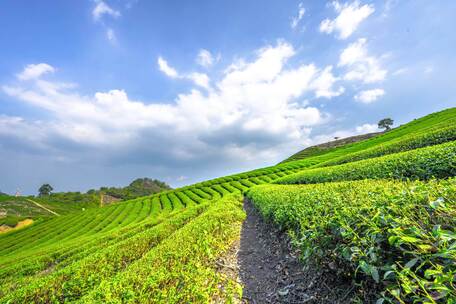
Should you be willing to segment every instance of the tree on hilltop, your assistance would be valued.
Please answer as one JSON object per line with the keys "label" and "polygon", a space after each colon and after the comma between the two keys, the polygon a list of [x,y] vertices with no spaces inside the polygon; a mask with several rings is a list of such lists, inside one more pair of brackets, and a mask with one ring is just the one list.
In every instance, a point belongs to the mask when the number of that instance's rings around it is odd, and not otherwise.
{"label": "tree on hilltop", "polygon": [[384,118],[378,122],[378,127],[387,131],[391,130],[391,126],[393,125],[394,121],[390,118]]}
{"label": "tree on hilltop", "polygon": [[39,190],[39,196],[46,196],[50,195],[53,190],[53,187],[49,184],[44,184],[39,188],[38,192]]}

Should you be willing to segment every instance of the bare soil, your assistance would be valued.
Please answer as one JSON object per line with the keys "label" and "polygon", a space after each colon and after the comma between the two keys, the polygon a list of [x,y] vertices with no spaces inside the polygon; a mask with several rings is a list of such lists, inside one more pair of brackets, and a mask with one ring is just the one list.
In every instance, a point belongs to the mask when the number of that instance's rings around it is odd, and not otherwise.
{"label": "bare soil", "polygon": [[351,282],[335,275],[333,271],[320,269],[315,265],[305,265],[298,260],[299,253],[292,248],[288,236],[264,221],[249,201],[245,199],[244,206],[247,216],[242,228],[239,249],[233,250],[237,255],[238,276],[244,288],[242,302],[249,303],[352,303],[356,295],[356,289]]}
{"label": "bare soil", "polygon": [[13,227],[11,227],[7,225],[0,225],[0,233],[4,233],[9,231],[16,230],[20,229],[32,224],[34,220],[30,219],[25,219],[21,221],[20,221]]}

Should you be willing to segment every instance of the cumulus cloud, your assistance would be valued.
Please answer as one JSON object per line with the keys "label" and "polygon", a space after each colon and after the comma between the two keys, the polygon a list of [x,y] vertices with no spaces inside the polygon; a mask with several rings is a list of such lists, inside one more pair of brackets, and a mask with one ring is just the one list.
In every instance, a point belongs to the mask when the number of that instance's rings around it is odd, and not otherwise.
{"label": "cumulus cloud", "polygon": [[22,81],[29,80],[38,78],[41,76],[47,73],[51,73],[55,72],[55,68],[48,64],[44,63],[40,63],[38,64],[30,64],[26,66],[22,72],[16,75],[19,80],[24,80]]}
{"label": "cumulus cloud", "polygon": [[174,78],[178,78],[179,76],[179,75],[175,69],[169,65],[167,61],[160,56],[159,56],[157,60],[157,63],[160,71],[161,71],[166,75],[169,77]]}
{"label": "cumulus cloud", "polygon": [[[88,156],[102,154],[105,160],[116,159],[115,163],[142,162],[168,168],[177,166],[194,168],[195,164],[210,166],[222,163],[248,164],[252,166],[276,159],[283,153],[288,153],[309,142],[309,136],[313,126],[324,123],[328,116],[316,107],[300,102],[306,98],[317,97],[331,98],[341,93],[339,88],[335,89],[338,78],[332,75],[332,67],[319,67],[310,63],[287,67],[287,61],[296,54],[293,46],[285,42],[280,42],[275,45],[269,45],[257,51],[255,59],[250,61],[242,60],[234,63],[220,75],[220,80],[202,92],[199,87],[209,87],[209,79],[206,74],[189,73],[197,85],[188,92],[183,92],[167,103],[159,103],[132,99],[124,90],[118,89],[86,95],[80,94],[72,84],[40,79],[25,83],[19,82],[1,86],[4,93],[31,106],[47,112],[50,119],[40,122],[5,116],[0,119],[1,136],[8,134],[27,145],[39,146],[46,151],[59,151],[66,156],[81,157],[81,150],[87,151]],[[160,56],[158,62],[161,70],[170,77],[183,77]],[[40,134],[33,142],[20,134]],[[178,176],[188,172],[181,172]]]}
{"label": "cumulus cloud", "polygon": [[323,70],[317,78],[313,81],[311,86],[315,89],[315,95],[318,99],[318,97],[330,98],[338,96],[345,92],[345,87],[340,86],[336,89],[333,88],[336,82],[340,80],[340,79],[332,74],[332,66],[328,66]]}
{"label": "cumulus cloud", "polygon": [[378,125],[376,124],[369,124],[367,123],[360,126],[355,127],[356,133],[361,134],[372,133],[381,131],[378,127]]}
{"label": "cumulus cloud", "polygon": [[195,73],[191,73],[188,77],[190,79],[197,85],[204,88],[209,88],[209,77],[206,75],[207,74],[194,72]]}
{"label": "cumulus cloud", "polygon": [[108,15],[113,17],[115,18],[120,17],[121,13],[118,11],[112,8],[107,4],[103,1],[99,0],[95,2],[97,3],[96,4],[92,11],[92,16],[95,21],[99,21],[104,15]]}
{"label": "cumulus cloud", "polygon": [[334,131],[334,132],[322,134],[309,138],[309,145],[315,145],[332,141],[337,139],[341,139],[349,137],[368,133],[372,133],[381,131],[376,124],[372,124],[367,123],[360,125],[353,128]]}
{"label": "cumulus cloud", "polygon": [[372,103],[385,94],[385,91],[382,89],[373,89],[369,90],[366,90],[362,91],[355,95],[354,99],[360,102],[365,103],[367,104]]}
{"label": "cumulus cloud", "polygon": [[202,73],[194,72],[187,74],[183,74],[179,73],[176,69],[170,66],[166,60],[161,57],[158,57],[157,61],[160,72],[161,71],[167,76],[174,79],[186,79],[191,81],[196,85],[204,88],[209,89],[209,84],[210,80],[208,76],[206,74]]}
{"label": "cumulus cloud", "polygon": [[216,60],[213,56],[209,51],[205,49],[201,49],[198,54],[196,60],[197,64],[198,64],[206,68],[207,68],[213,65]]}
{"label": "cumulus cloud", "polygon": [[298,25],[304,16],[306,11],[303,5],[303,3],[299,3],[298,8],[298,12],[296,16],[292,18],[291,23],[291,25],[290,23],[292,29],[295,29]]}
{"label": "cumulus cloud", "polygon": [[358,80],[367,83],[372,83],[381,81],[385,79],[387,71],[381,67],[379,60],[375,57],[368,54],[366,45],[367,41],[365,38],[361,38],[351,44],[341,52],[338,64],[339,67],[346,67],[348,70],[344,77],[345,80]]}
{"label": "cumulus cloud", "polygon": [[330,34],[334,32],[338,33],[337,37],[340,39],[346,39],[354,33],[362,21],[368,17],[375,11],[374,6],[369,4],[361,5],[359,1],[357,0],[351,3],[347,3],[341,4],[337,1],[333,1],[332,5],[334,9],[338,15],[335,19],[326,19],[321,22],[319,30],[324,33]]}

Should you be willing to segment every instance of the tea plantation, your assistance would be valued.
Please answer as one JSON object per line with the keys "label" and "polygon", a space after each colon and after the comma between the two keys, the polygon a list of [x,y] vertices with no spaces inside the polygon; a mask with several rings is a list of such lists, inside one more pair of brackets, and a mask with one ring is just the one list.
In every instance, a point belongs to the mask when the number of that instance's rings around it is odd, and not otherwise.
{"label": "tea plantation", "polygon": [[237,280],[218,271],[217,260],[226,253],[240,236],[245,214],[242,203],[245,195],[267,221],[289,234],[295,247],[299,249],[303,265],[310,261],[325,269],[331,261],[337,265],[336,273],[360,286],[368,286],[374,290],[379,303],[456,303],[456,153],[456,107],[426,116],[369,139],[301,157],[297,156],[274,166],[214,179],[99,208],[92,208],[56,217],[47,217],[25,228],[0,235],[0,303],[188,303],[237,302],[242,296],[242,286]]}

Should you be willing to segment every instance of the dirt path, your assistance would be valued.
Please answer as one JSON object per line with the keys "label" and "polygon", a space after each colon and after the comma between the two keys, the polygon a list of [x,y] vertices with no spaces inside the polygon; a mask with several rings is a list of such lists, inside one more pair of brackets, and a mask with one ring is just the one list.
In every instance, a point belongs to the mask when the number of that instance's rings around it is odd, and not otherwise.
{"label": "dirt path", "polygon": [[45,207],[37,202],[30,199],[25,199],[28,201],[45,210],[57,216],[61,216],[59,214]]}
{"label": "dirt path", "polygon": [[244,206],[247,216],[242,228],[240,243],[237,253],[237,262],[239,270],[239,278],[244,286],[243,297],[243,302],[252,303],[350,303],[354,295],[354,290],[349,282],[345,282],[330,272],[323,272],[311,265],[304,266],[297,259],[298,253],[292,250],[286,235],[276,230],[268,224],[264,222],[250,203],[245,201]]}

